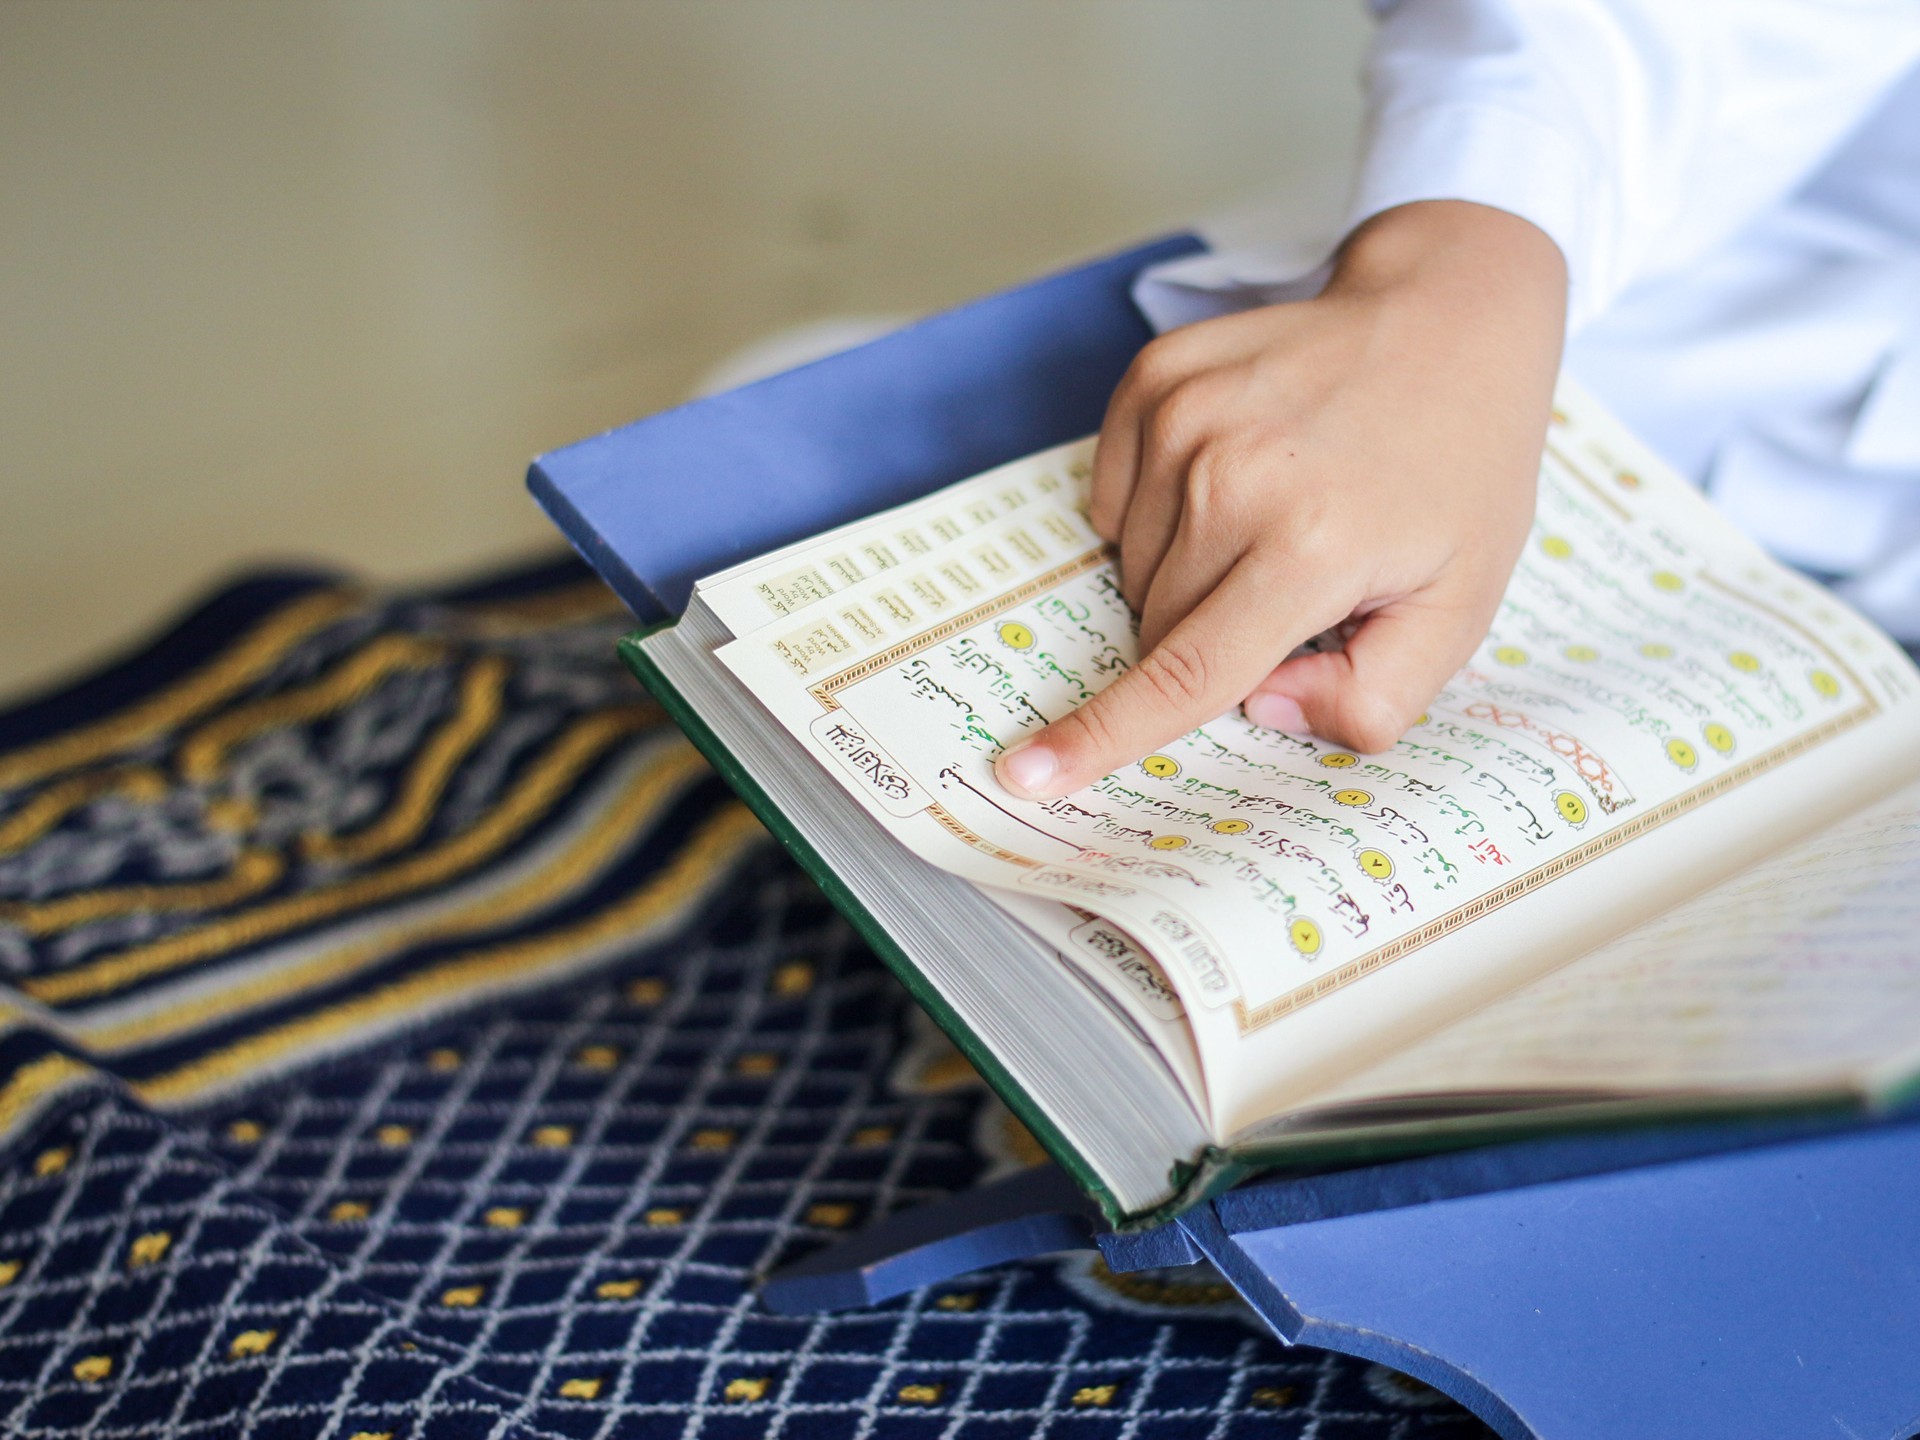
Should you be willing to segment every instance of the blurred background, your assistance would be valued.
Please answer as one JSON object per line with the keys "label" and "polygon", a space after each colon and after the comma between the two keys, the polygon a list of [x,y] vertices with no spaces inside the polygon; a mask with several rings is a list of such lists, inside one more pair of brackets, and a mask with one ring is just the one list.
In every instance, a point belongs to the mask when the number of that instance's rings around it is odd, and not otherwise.
{"label": "blurred background", "polygon": [[1365,16],[1357,0],[402,0],[269,4],[249,0],[6,0],[0,27],[0,702],[98,661],[244,565],[320,561],[384,582],[445,579],[555,544],[520,483],[531,455],[674,403],[729,352],[781,328],[833,315],[921,313],[1270,192],[1325,205],[1342,190],[1357,142]]}

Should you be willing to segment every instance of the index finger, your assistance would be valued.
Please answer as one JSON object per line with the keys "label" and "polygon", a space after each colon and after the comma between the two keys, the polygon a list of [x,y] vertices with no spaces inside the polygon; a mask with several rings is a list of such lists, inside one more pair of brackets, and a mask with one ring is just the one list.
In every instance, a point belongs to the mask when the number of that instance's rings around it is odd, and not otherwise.
{"label": "index finger", "polygon": [[[1276,585],[1271,562],[1247,555],[1228,572],[1210,594],[1150,652],[1100,694],[1003,754],[995,765],[1002,786],[1021,798],[1047,799],[1073,791],[1232,709],[1299,643],[1327,628],[1345,613],[1326,588],[1289,575],[1287,584]],[[1260,616],[1285,616],[1278,626],[1258,624]]]}

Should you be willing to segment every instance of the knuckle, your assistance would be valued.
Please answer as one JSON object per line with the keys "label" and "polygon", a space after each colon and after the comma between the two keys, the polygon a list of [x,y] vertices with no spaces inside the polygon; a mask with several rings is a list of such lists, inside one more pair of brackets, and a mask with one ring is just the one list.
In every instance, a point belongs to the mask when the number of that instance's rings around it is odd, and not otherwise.
{"label": "knuckle", "polygon": [[1111,754],[1117,735],[1108,714],[1110,705],[1103,703],[1104,695],[1074,711],[1054,725],[1053,738],[1067,770],[1077,772],[1098,757]]}
{"label": "knuckle", "polygon": [[1186,369],[1185,348],[1176,335],[1170,334],[1153,339],[1139,351],[1123,376],[1121,388],[1133,395],[1158,393],[1175,383]]}
{"label": "knuckle", "polygon": [[1204,444],[1196,453],[1188,466],[1183,504],[1183,519],[1203,532],[1233,523],[1245,508],[1248,468],[1244,456],[1223,443]]}
{"label": "knuckle", "polygon": [[1335,718],[1339,741],[1364,754],[1377,754],[1390,748],[1405,733],[1408,717],[1400,714],[1400,708],[1378,696],[1358,691],[1348,691],[1338,700]]}
{"label": "knuckle", "polygon": [[1176,633],[1168,636],[1138,662],[1133,671],[1140,684],[1150,688],[1161,703],[1171,709],[1186,713],[1207,695],[1207,667],[1199,649]]}

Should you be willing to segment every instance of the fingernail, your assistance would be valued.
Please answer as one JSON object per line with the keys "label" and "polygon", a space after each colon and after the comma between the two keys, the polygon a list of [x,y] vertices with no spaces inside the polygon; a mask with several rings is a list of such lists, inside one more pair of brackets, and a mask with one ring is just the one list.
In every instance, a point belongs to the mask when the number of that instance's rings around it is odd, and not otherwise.
{"label": "fingernail", "polygon": [[1039,798],[1058,770],[1057,758],[1049,747],[1029,741],[1006,752],[997,761],[996,772],[1004,787],[1025,798]]}
{"label": "fingernail", "polygon": [[1244,713],[1254,724],[1290,733],[1305,733],[1308,728],[1302,709],[1296,701],[1284,695],[1268,692],[1261,692],[1248,697],[1243,706]]}

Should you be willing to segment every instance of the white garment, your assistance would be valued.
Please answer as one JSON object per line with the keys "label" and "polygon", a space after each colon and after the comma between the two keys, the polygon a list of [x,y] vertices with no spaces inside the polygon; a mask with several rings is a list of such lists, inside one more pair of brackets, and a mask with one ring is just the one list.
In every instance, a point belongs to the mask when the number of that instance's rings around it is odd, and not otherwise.
{"label": "white garment", "polygon": [[1259,242],[1149,271],[1137,294],[1158,326],[1318,292],[1336,239],[1367,217],[1411,200],[1453,198],[1485,203],[1532,220],[1558,243],[1570,267],[1568,368],[1656,449],[1707,487],[1724,510],[1782,558],[1823,574],[1904,640],[1920,639],[1920,0],[1375,0],[1380,25],[1369,60],[1370,116],[1366,152],[1345,217],[1273,214]]}

